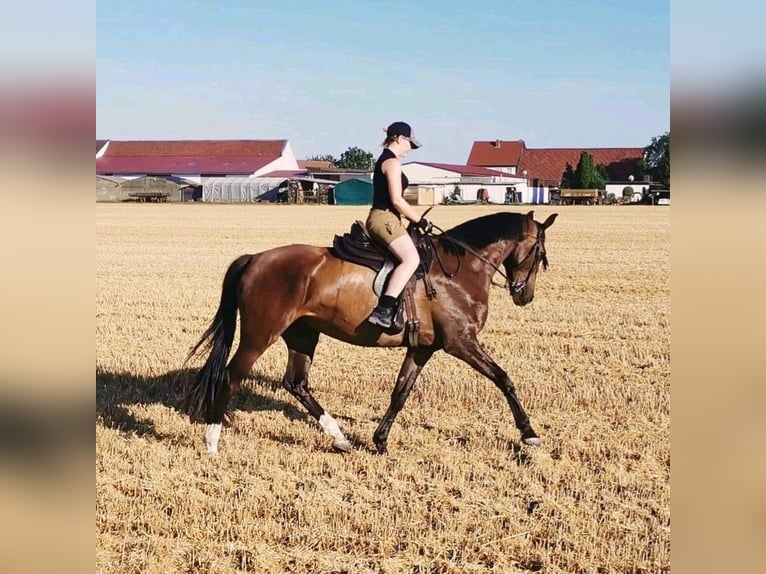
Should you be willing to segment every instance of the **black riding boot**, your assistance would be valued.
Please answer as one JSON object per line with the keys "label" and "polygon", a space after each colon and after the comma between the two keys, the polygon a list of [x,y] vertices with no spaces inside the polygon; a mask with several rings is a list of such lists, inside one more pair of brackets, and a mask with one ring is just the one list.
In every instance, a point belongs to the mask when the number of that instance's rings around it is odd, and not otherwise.
{"label": "black riding boot", "polygon": [[384,329],[390,329],[393,327],[396,298],[384,294],[380,299],[377,305],[368,318],[368,322],[379,326]]}

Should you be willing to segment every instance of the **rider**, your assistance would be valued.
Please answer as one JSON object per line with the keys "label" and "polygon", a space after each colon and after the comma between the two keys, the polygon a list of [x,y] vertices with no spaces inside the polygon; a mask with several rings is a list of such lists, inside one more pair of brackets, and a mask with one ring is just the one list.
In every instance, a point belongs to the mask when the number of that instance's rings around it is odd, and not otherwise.
{"label": "rider", "polygon": [[402,216],[415,223],[426,233],[431,230],[431,224],[411,207],[404,198],[403,194],[409,183],[401,168],[400,158],[404,157],[411,151],[422,146],[413,136],[411,126],[405,122],[397,121],[388,126],[382,152],[375,165],[373,177],[373,204],[366,221],[366,226],[369,233],[378,243],[387,247],[399,261],[390,276],[383,294],[367,321],[388,330],[393,326],[394,312],[397,300],[419,263],[419,254],[402,221]]}

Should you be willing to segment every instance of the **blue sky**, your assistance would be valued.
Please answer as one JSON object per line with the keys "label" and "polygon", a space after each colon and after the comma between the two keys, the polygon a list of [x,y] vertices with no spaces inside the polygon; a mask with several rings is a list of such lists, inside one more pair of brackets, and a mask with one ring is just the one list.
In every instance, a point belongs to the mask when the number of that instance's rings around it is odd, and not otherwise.
{"label": "blue sky", "polygon": [[528,147],[641,147],[670,128],[670,10],[668,1],[545,1],[534,3],[508,0],[468,3],[449,0],[356,2],[284,0],[277,2],[120,1],[98,0],[96,17],[97,139],[289,139],[298,160],[316,154],[339,155],[353,145],[378,154],[384,126],[397,119],[410,122],[424,146],[407,159],[465,164],[473,140],[524,139]]}

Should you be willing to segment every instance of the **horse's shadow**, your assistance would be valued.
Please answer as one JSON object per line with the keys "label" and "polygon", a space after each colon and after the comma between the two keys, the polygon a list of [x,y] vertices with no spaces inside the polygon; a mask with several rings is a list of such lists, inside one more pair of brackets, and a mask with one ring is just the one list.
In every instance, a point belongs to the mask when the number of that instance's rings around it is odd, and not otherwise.
{"label": "horse's shadow", "polygon": [[[171,409],[182,416],[188,417],[183,405],[186,393],[198,370],[183,368],[152,377],[140,376],[125,372],[112,372],[96,369],[96,414],[104,426],[124,433],[164,440],[177,437],[159,431],[152,418],[140,416],[133,407],[137,405],[147,405],[158,404]],[[255,388],[259,386],[272,390],[280,387],[281,382],[257,375],[245,382],[230,404],[233,409],[249,412],[266,411],[280,411],[291,420],[310,420],[309,415],[290,403],[273,397],[273,393],[258,394]]]}

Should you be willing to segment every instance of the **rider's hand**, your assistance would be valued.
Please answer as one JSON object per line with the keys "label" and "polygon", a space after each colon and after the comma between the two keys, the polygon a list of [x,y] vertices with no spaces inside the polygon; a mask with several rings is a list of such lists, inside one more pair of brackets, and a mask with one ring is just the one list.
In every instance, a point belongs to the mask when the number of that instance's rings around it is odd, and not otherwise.
{"label": "rider's hand", "polygon": [[427,234],[431,232],[433,227],[432,223],[422,216],[419,221],[415,224],[422,230],[423,233]]}

